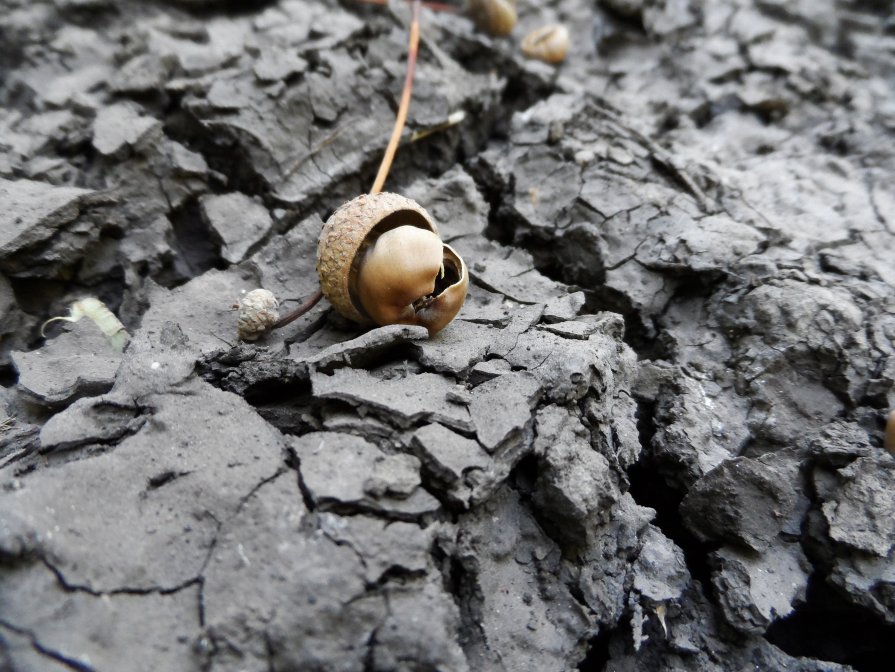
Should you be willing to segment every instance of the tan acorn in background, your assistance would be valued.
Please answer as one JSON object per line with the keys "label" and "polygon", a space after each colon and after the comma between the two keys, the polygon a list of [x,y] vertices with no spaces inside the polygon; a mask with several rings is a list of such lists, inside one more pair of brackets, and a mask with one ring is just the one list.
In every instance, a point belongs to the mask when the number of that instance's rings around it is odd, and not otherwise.
{"label": "tan acorn in background", "polygon": [[457,253],[441,240],[436,226],[427,212],[415,202],[397,194],[384,192],[362,195],[340,206],[324,225],[318,244],[317,269],[323,294],[340,314],[360,324],[404,324],[425,326],[431,336],[438,332],[456,316],[465,301],[469,280],[466,265]]}
{"label": "tan acorn in background", "polygon": [[553,24],[541,27],[529,33],[521,42],[521,50],[525,56],[544,61],[551,64],[558,64],[564,61],[567,55],[570,43],[570,37],[568,29],[562,24]]}
{"label": "tan acorn in background", "polygon": [[513,29],[517,22],[516,0],[468,0],[466,4],[466,11],[478,29],[491,35],[500,37],[508,35]]}

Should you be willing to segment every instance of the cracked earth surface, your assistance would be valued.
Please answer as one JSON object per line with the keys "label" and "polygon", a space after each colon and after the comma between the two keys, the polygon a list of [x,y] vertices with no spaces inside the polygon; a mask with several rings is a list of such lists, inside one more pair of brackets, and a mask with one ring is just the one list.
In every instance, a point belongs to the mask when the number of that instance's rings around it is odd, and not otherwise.
{"label": "cracked earth surface", "polygon": [[[0,671],[372,671],[884,670],[895,652],[895,459],[882,448],[885,419],[895,406],[895,22],[888,3],[869,0],[631,0],[519,2],[519,24],[510,39],[489,39],[460,14],[425,11],[409,127],[430,129],[462,110],[466,120],[401,147],[387,187],[421,202],[471,269],[470,295],[457,320],[433,339],[420,327],[392,326],[364,332],[321,305],[253,346],[237,342],[233,302],[260,286],[286,301],[301,301],[317,289],[314,261],[321,223],[339,204],[368,189],[389,134],[403,77],[409,7],[343,1],[3,0],[0,26]],[[40,327],[84,295],[102,298],[134,336],[123,354],[113,350],[93,322]],[[569,25],[573,50],[559,69],[521,57],[520,36],[550,20]]]}

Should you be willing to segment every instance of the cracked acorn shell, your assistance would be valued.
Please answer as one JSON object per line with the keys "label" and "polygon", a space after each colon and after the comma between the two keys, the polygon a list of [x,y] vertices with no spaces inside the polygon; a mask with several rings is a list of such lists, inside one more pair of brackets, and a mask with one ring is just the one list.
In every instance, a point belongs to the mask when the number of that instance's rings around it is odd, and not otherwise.
{"label": "cracked acorn shell", "polygon": [[465,263],[453,249],[441,241],[437,227],[427,212],[416,202],[394,193],[363,194],[339,207],[325,223],[318,242],[317,269],[323,294],[340,314],[356,322],[369,325],[408,324],[424,326],[433,336],[454,318],[464,302],[468,286],[468,273]]}

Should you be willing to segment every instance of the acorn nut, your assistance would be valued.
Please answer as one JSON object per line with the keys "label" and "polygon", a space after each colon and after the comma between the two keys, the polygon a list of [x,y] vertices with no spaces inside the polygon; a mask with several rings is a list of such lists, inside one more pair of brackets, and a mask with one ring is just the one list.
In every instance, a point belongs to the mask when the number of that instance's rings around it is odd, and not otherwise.
{"label": "acorn nut", "polygon": [[521,50],[525,56],[544,61],[551,64],[558,64],[565,60],[570,44],[570,37],[568,29],[562,24],[554,24],[541,27],[528,34],[521,42]]}
{"label": "acorn nut", "polygon": [[506,36],[513,30],[517,21],[516,0],[467,0],[467,12],[477,28],[494,36]]}
{"label": "acorn nut", "polygon": [[443,243],[429,214],[414,201],[393,193],[364,194],[340,206],[324,225],[318,245],[317,268],[323,294],[341,315],[361,324],[405,324],[425,326],[433,336],[454,318],[464,303],[468,287],[468,273],[465,263],[451,247]]}

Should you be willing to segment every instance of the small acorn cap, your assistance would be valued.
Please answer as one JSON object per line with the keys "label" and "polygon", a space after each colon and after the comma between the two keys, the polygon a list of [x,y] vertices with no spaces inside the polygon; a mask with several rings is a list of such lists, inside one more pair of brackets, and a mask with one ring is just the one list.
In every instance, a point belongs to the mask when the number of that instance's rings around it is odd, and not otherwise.
{"label": "small acorn cap", "polygon": [[428,214],[421,206],[412,200],[394,193],[381,192],[374,194],[364,194],[340,206],[325,223],[318,242],[317,269],[323,294],[338,312],[350,319],[361,324],[375,324],[374,320],[363,307],[357,289],[358,267],[368,250],[385,231],[408,225],[432,232],[438,237],[437,227]]}
{"label": "small acorn cap", "polygon": [[258,339],[270,330],[279,318],[278,308],[279,304],[273,293],[265,289],[255,289],[245,294],[238,304],[239,312],[237,324],[238,334],[241,340],[250,342]]}

